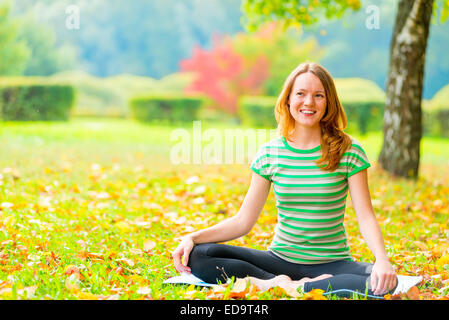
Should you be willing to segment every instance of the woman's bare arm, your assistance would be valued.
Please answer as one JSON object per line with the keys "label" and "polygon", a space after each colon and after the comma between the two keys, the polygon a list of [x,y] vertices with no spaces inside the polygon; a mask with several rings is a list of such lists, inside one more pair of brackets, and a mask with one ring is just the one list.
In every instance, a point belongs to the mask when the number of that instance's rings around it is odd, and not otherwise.
{"label": "woman's bare arm", "polygon": [[250,185],[248,191],[240,208],[237,214],[217,224],[206,229],[200,230],[191,234],[191,236],[195,244],[199,243],[214,242],[223,242],[235,239],[245,235],[250,231],[256,222],[263,208],[270,190],[270,186],[271,182],[267,180],[255,173],[253,173]]}
{"label": "woman's bare arm", "polygon": [[349,188],[352,201],[357,218],[361,234],[375,257],[376,260],[371,275],[371,282],[372,288],[375,294],[382,294],[394,287],[396,283],[396,274],[388,259],[386,252],[382,233],[374,213],[373,209],[368,185],[367,170],[363,170],[348,179]]}
{"label": "woman's bare arm", "polygon": [[247,234],[252,228],[256,222],[264,206],[270,190],[271,182],[257,174],[253,173],[250,185],[248,191],[240,208],[237,214],[211,227],[197,231],[185,236],[172,255],[176,269],[180,272],[190,272],[190,268],[187,267],[188,259],[190,252],[195,244],[214,242],[223,242],[235,239]]}

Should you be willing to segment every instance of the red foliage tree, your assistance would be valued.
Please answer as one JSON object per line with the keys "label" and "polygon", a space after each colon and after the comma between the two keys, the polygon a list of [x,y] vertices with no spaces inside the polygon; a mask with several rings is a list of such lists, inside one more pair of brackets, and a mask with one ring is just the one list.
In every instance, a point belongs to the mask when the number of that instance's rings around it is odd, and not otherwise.
{"label": "red foliage tree", "polygon": [[233,114],[237,114],[238,103],[238,99],[241,95],[252,94],[261,94],[263,82],[268,78],[269,63],[268,59],[262,54],[252,61],[245,60],[243,56],[235,51],[229,39],[214,36],[212,49],[208,51],[198,46],[194,48],[192,58],[180,61],[180,70],[194,72],[196,76],[193,82],[185,89],[189,93],[203,93],[212,99],[217,107],[225,110]]}

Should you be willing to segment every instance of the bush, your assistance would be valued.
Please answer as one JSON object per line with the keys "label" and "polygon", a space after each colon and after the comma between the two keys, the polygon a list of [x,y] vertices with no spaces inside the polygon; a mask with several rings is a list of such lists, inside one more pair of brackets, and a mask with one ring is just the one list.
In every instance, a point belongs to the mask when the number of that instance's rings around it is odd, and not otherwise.
{"label": "bush", "polygon": [[352,131],[353,130],[363,134],[367,133],[369,131],[378,131],[383,129],[383,119],[385,100],[385,94],[381,88],[374,82],[366,79],[358,78],[335,78],[335,84],[339,98],[348,119],[348,130]]}
{"label": "bush", "polygon": [[168,93],[177,92],[181,93],[190,82],[193,77],[193,74],[183,73],[176,73],[168,75],[161,79],[155,79],[150,77],[127,74],[123,74],[106,77],[97,77],[82,71],[74,70],[72,71],[66,71],[55,74],[50,77],[53,81],[67,83],[72,85],[76,88],[77,96],[76,103],[71,113],[72,116],[81,117],[118,117],[125,118],[130,116],[129,111],[129,100],[135,96],[168,92]]}
{"label": "bush", "polygon": [[425,112],[424,118],[424,122],[425,132],[429,134],[438,136],[449,137],[449,85],[446,85],[435,94],[431,101],[423,105],[423,108]]}
{"label": "bush", "polygon": [[72,116],[77,117],[83,116],[92,117],[102,116],[111,117],[125,117],[127,114],[127,104],[128,100],[123,93],[124,90],[120,87],[111,85],[108,81],[108,78],[101,78],[90,75],[82,71],[65,71],[52,75],[49,79],[56,82],[68,83],[76,88],[77,96],[76,102],[71,113]]}
{"label": "bush", "polygon": [[135,119],[144,122],[149,122],[157,120],[165,120],[171,123],[178,122],[188,122],[198,119],[199,112],[204,102],[204,98],[200,97],[193,97],[176,94],[160,94],[158,95],[154,95],[140,96],[132,98],[129,103],[132,116]]}
{"label": "bush", "polygon": [[277,99],[276,97],[268,96],[243,96],[239,99],[238,110],[238,115],[243,125],[247,125],[253,127],[276,128],[277,124],[274,113],[275,106]]}
{"label": "bush", "polygon": [[355,101],[341,101],[342,104],[348,119],[348,130],[355,130],[363,135],[370,131],[382,131],[383,127],[384,101],[359,102]]}
{"label": "bush", "polygon": [[15,78],[8,82],[4,81],[0,84],[0,111],[1,116],[4,121],[65,121],[69,119],[71,109],[74,104],[75,98],[75,89],[69,85],[51,83],[43,79],[35,78],[30,79],[24,78]]}

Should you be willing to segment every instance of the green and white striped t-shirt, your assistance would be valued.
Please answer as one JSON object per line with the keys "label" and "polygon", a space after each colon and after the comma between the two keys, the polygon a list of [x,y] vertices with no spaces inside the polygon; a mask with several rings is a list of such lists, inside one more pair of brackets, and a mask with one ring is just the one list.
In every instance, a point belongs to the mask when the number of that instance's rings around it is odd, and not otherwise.
{"label": "green and white striped t-shirt", "polygon": [[370,167],[370,163],[360,143],[352,137],[352,146],[341,158],[338,168],[333,172],[321,170],[314,162],[321,157],[321,146],[306,150],[294,148],[281,136],[262,145],[257,152],[251,164],[251,169],[255,172],[271,182],[274,190],[278,212],[278,219],[273,240],[268,249],[280,257],[291,262],[303,264],[309,264],[324,263],[342,259],[352,260],[344,226],[344,218],[348,188],[348,178],[358,172]]}

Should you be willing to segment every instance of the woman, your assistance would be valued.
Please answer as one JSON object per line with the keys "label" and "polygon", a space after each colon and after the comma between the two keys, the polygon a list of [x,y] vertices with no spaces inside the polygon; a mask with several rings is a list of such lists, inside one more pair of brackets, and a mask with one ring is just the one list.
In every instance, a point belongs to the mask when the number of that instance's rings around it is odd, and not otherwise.
{"label": "woman", "polygon": [[[326,290],[348,289],[375,295],[384,295],[396,287],[397,277],[386,253],[383,238],[372,207],[367,179],[368,159],[360,143],[342,131],[347,125],[346,115],[339,101],[333,80],[327,70],[315,63],[303,63],[293,70],[286,80],[275,107],[275,113],[280,137],[265,144],[258,151],[251,165],[253,173],[249,189],[240,209],[236,215],[213,226],[185,236],[172,255],[176,269],[180,272],[190,272],[207,282],[225,281],[229,277],[247,277],[257,286],[264,289],[277,285],[296,288],[300,285],[305,293],[315,288]],[[272,183],[275,193],[278,211],[278,219],[273,240],[267,251],[220,244],[247,234],[256,222],[268,196]],[[375,257],[375,264],[354,261],[350,254],[343,222],[348,188],[357,217],[361,233]]]}

